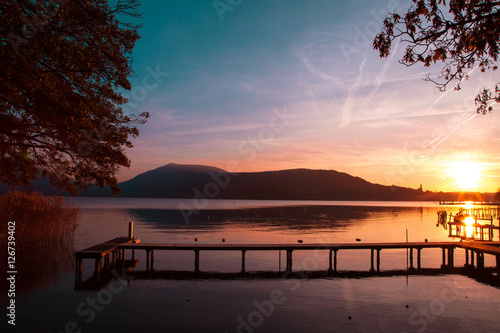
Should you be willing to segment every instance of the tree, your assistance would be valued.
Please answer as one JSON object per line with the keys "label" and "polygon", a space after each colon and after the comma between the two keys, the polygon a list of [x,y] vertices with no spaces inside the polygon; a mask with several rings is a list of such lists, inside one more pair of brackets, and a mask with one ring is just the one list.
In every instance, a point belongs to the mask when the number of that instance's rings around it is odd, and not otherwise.
{"label": "tree", "polygon": [[[435,79],[428,75],[426,79],[436,84],[441,91],[445,90],[448,84],[454,81],[456,90],[461,89],[460,83],[468,77],[468,71],[478,66],[482,72],[489,70],[496,70],[499,52],[500,32],[500,1],[486,0],[450,0],[447,6],[446,0],[413,0],[414,4],[403,17],[396,12],[389,14],[383,22],[384,28],[375,38],[373,44],[374,49],[378,50],[381,57],[387,57],[390,53],[392,44],[397,38],[408,44],[401,62],[409,67],[421,62],[425,67],[437,62],[445,63],[439,75]],[[490,89],[483,89],[475,99],[478,112],[484,114],[493,110],[492,104],[500,102],[500,82]],[[449,13],[445,13],[445,8],[449,8]]]}
{"label": "tree", "polygon": [[75,195],[80,187],[87,189],[91,185],[110,186],[116,195],[119,191],[115,174],[120,167],[130,167],[130,161],[125,154],[125,149],[133,147],[128,137],[137,137],[139,133],[136,125],[145,123],[149,116],[146,112],[139,115],[125,115],[120,105],[128,102],[119,91],[132,89],[128,77],[132,74],[131,61],[131,51],[139,37],[137,30],[140,25],[119,21],[128,18],[132,20],[140,18],[137,0],[118,0],[112,7],[104,0],[3,0],[0,6],[0,113],[0,181],[16,187],[22,185],[26,186],[40,175],[49,179],[52,184]]}

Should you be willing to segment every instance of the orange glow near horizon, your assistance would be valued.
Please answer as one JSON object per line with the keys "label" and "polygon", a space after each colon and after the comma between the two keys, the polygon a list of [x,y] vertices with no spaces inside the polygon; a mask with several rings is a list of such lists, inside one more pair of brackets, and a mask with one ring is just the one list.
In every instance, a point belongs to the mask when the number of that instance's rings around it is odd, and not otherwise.
{"label": "orange glow near horizon", "polygon": [[480,163],[473,161],[454,161],[449,163],[449,167],[447,171],[449,176],[455,178],[455,184],[462,190],[469,190],[473,191],[477,190],[481,177],[481,167]]}

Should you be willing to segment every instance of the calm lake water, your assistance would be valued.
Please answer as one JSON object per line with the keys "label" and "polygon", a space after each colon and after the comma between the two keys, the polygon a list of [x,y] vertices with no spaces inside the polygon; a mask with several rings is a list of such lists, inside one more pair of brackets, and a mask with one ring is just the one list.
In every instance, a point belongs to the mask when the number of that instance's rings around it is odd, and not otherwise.
{"label": "calm lake water", "polygon": [[[16,326],[13,332],[308,332],[494,332],[500,327],[500,289],[465,276],[456,274],[362,277],[294,278],[275,277],[194,279],[151,279],[113,280],[101,291],[74,291],[74,265],[72,249],[62,247],[49,256],[57,258],[42,264],[46,269],[40,273],[26,268],[18,271],[19,289],[16,311]],[[115,198],[77,198],[72,201],[81,207],[81,218],[74,246],[78,250],[127,234],[128,222],[134,221],[134,235],[146,243],[195,243],[218,244],[224,239],[226,244],[295,243],[300,239],[305,243],[329,242],[338,243],[357,242],[396,242],[411,241],[455,241],[442,226],[437,226],[437,211],[457,212],[459,207],[444,207],[430,202],[347,202],[245,201],[221,200],[201,202],[189,200]],[[238,273],[241,267],[241,252],[201,252],[200,271]],[[194,253],[190,251],[155,251],[155,270],[192,271],[194,267]],[[275,251],[251,252],[246,253],[246,270],[252,272],[268,271],[279,272],[285,268],[285,255]],[[328,269],[328,250],[294,251],[293,271],[318,271]],[[368,271],[370,267],[370,251],[346,251],[339,251],[338,266],[339,271]],[[407,258],[406,250],[382,250],[381,255],[381,271],[406,270]],[[439,268],[441,264],[441,249],[422,251],[422,267]],[[145,270],[145,251],[135,251],[139,262],[134,271]],[[88,259],[84,263],[84,279],[91,275],[94,263]],[[455,266],[464,265],[464,251],[456,250]],[[494,259],[487,256],[486,265],[494,265]]]}

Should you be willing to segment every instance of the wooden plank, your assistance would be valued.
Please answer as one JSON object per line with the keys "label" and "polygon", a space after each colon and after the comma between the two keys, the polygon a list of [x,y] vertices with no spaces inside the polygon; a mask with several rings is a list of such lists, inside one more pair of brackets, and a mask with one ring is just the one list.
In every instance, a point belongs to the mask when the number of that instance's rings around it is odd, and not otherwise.
{"label": "wooden plank", "polygon": [[404,249],[412,247],[417,249],[420,248],[451,248],[460,247],[460,242],[416,242],[410,243],[402,242],[400,243],[322,243],[300,244],[161,244],[157,243],[121,244],[118,248],[129,249],[139,249],[178,250],[199,250],[210,251],[233,250],[237,251],[248,250],[312,250],[325,249],[323,250],[336,249],[338,250],[345,249]]}
{"label": "wooden plank", "polygon": [[459,248],[460,247],[466,249],[472,249],[478,252],[494,255],[500,255],[500,248],[496,246],[492,245],[488,245],[484,243],[479,243],[473,242],[475,243],[466,243],[460,244]]}
{"label": "wooden plank", "polygon": [[120,245],[132,242],[133,241],[125,237],[119,237],[109,241],[96,245],[86,249],[75,252],[75,256],[78,258],[100,258],[108,254],[114,250]]}

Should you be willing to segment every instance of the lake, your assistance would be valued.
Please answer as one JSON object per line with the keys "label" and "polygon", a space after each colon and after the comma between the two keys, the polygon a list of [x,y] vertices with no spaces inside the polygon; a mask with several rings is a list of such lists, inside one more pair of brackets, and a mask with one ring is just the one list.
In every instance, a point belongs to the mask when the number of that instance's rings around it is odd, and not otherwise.
{"label": "lake", "polygon": [[[241,266],[241,252],[201,252],[200,267],[201,272],[228,273],[227,278],[175,278],[156,276],[149,278],[114,279],[100,291],[74,291],[74,272],[73,249],[63,246],[50,256],[57,258],[41,264],[38,274],[31,263],[18,271],[18,290],[15,332],[186,332],[476,332],[497,331],[500,323],[500,289],[460,274],[403,275],[330,277],[312,278],[308,272],[299,278],[287,279],[284,272],[285,255],[274,251],[251,251],[246,253],[246,271],[255,273],[250,279],[237,276]],[[432,202],[273,201],[229,200],[214,200],[201,202],[185,199],[75,198],[73,202],[81,207],[81,217],[73,248],[79,250],[127,234],[128,222],[134,221],[134,235],[144,243],[256,244],[263,243],[279,244],[296,243],[300,240],[304,243],[392,242],[417,241],[454,241],[443,226],[437,224],[437,211],[458,212],[458,206],[444,207]],[[194,253],[190,251],[155,251],[155,269],[167,271],[194,271]],[[328,267],[328,250],[294,251],[293,271],[326,271]],[[345,251],[338,253],[338,270],[344,272],[368,271],[370,267],[370,250]],[[386,272],[407,270],[407,250],[381,250],[381,271]],[[422,267],[438,269],[441,265],[441,249],[423,249],[422,254]],[[136,251],[135,258],[140,261],[133,271],[145,270],[145,251]],[[93,273],[93,261],[84,259],[84,280]],[[456,250],[455,266],[464,266],[464,250]],[[487,256],[486,265],[493,266],[496,260]],[[276,272],[273,276],[260,275],[256,272]]]}

